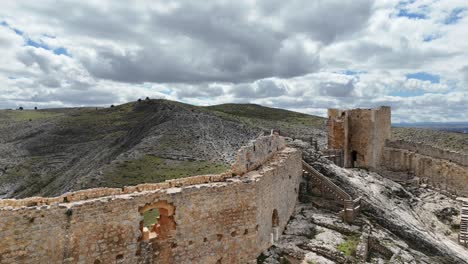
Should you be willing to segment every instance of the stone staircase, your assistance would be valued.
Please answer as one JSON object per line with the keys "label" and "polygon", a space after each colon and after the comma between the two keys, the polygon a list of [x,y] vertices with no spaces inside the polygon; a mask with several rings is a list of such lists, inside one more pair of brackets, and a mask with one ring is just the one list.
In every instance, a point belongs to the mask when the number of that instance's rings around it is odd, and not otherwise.
{"label": "stone staircase", "polygon": [[347,193],[334,183],[328,178],[316,170],[304,161],[302,161],[303,171],[305,175],[309,176],[314,185],[320,189],[322,196],[327,196],[332,198],[343,206],[343,210],[339,212],[341,216],[345,222],[352,223],[359,213],[361,204],[361,197],[354,199]]}
{"label": "stone staircase", "polygon": [[468,247],[468,203],[466,200],[463,204],[461,212],[460,232],[459,237],[459,243],[467,247]]}

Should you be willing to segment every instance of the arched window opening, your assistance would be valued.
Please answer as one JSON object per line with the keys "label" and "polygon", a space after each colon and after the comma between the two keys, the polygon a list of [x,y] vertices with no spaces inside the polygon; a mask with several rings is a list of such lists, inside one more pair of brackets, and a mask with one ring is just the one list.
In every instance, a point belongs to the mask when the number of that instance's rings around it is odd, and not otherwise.
{"label": "arched window opening", "polygon": [[352,167],[354,168],[356,166],[357,158],[357,151],[353,150],[351,153],[352,159]]}
{"label": "arched window opening", "polygon": [[171,235],[172,231],[176,229],[176,225],[174,219],[174,214],[175,208],[171,205],[164,201],[160,201],[153,204],[148,204],[138,210],[143,217],[143,219],[140,223],[140,230],[142,234],[142,240],[147,241],[155,239],[165,239]]}
{"label": "arched window opening", "polygon": [[278,242],[279,236],[279,220],[278,213],[276,209],[274,209],[272,215],[272,225],[271,240],[271,244],[274,244],[277,240]]}
{"label": "arched window opening", "polygon": [[272,227],[278,227],[279,225],[279,220],[278,213],[276,209],[273,210],[272,219]]}

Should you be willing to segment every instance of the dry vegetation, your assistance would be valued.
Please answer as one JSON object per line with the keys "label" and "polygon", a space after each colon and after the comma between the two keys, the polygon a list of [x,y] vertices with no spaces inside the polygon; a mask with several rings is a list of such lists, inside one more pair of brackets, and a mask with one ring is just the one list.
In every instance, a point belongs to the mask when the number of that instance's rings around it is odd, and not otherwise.
{"label": "dry vegetation", "polygon": [[392,130],[392,139],[396,139],[409,141],[422,143],[425,144],[444,149],[456,151],[466,153],[468,153],[468,134],[449,132],[440,131],[428,129],[416,128],[397,128],[393,127]]}

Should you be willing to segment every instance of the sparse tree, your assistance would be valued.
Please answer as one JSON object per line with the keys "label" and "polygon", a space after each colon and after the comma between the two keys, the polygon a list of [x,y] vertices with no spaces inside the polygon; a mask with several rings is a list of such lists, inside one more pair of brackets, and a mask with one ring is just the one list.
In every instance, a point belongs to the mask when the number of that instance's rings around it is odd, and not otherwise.
{"label": "sparse tree", "polygon": [[109,107],[113,108],[115,106],[113,104]]}
{"label": "sparse tree", "polygon": [[147,96],[145,100],[150,100],[149,96],[148,98]]}
{"label": "sparse tree", "polygon": [[140,97],[137,101],[140,102],[142,101]]}
{"label": "sparse tree", "polygon": [[21,106],[17,109],[21,110],[25,109]]}
{"label": "sparse tree", "polygon": [[36,107],[34,107],[34,110],[38,110],[38,108]]}

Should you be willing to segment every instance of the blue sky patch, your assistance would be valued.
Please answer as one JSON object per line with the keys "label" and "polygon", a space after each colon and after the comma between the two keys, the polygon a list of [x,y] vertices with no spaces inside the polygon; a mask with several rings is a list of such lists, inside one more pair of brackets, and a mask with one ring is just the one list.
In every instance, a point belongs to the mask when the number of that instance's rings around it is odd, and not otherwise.
{"label": "blue sky patch", "polygon": [[72,57],[71,56],[67,49],[63,47],[55,48],[57,49],[52,49],[44,43],[40,42],[33,41],[32,39],[27,38],[26,43],[27,46],[32,46],[38,48],[42,48],[47,50],[51,50],[54,54],[59,55],[64,55],[70,57]]}
{"label": "blue sky patch", "polygon": [[440,76],[432,74],[425,72],[420,72],[416,73],[406,74],[407,79],[416,79],[424,81],[429,81],[432,83],[440,83]]}
{"label": "blue sky patch", "polygon": [[59,55],[64,55],[70,57],[71,57],[71,56],[66,48],[60,47],[58,48],[57,48],[53,50],[54,54]]}
{"label": "blue sky patch", "polygon": [[[63,55],[71,57],[71,55],[66,48],[62,47],[56,48],[57,49],[52,49],[47,45],[41,41],[39,42],[33,40],[25,36],[23,31],[20,30],[12,27],[6,22],[4,21],[0,21],[0,26],[3,26],[8,28],[12,30],[18,35],[22,36],[24,38],[25,42],[25,46],[31,46],[37,48],[42,48],[47,50],[51,50],[54,54],[59,55]],[[52,36],[44,34],[45,37],[51,38],[55,38],[55,36]]]}
{"label": "blue sky patch", "polygon": [[341,72],[342,74],[349,75],[356,75],[360,74],[367,73],[367,71],[351,70],[347,69],[349,70],[345,70]]}
{"label": "blue sky patch", "polygon": [[42,48],[48,50],[50,50],[50,48],[46,45],[43,43],[37,42],[31,39],[27,38],[26,40],[26,44],[24,45],[28,46],[32,46],[38,48]]}
{"label": "blue sky patch", "polygon": [[432,41],[440,38],[440,36],[435,34],[431,34],[431,35],[424,36],[423,39],[424,42],[430,42]]}
{"label": "blue sky patch", "polygon": [[446,19],[445,18],[444,24],[455,24],[464,16],[461,16],[461,13],[466,10],[463,8],[456,8],[452,10],[452,11]]}
{"label": "blue sky patch", "polygon": [[428,17],[425,14],[421,13],[414,13],[407,11],[409,10],[404,9],[400,9],[398,14],[396,15],[399,17],[406,17],[410,19],[425,19]]}

